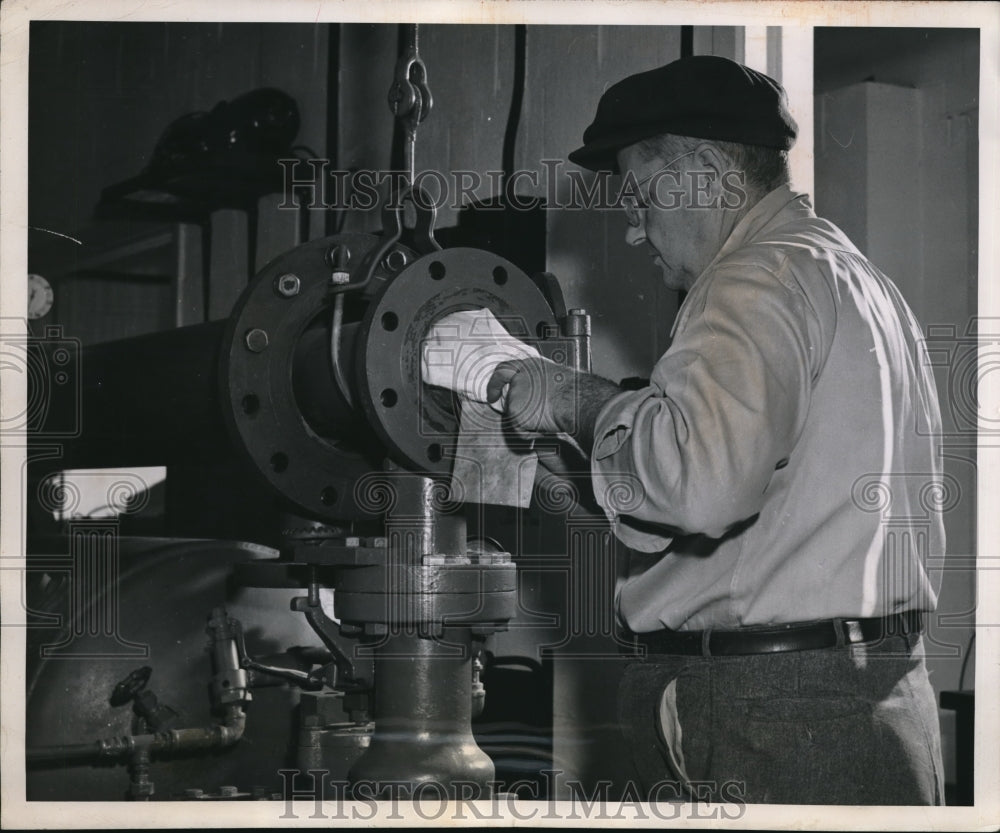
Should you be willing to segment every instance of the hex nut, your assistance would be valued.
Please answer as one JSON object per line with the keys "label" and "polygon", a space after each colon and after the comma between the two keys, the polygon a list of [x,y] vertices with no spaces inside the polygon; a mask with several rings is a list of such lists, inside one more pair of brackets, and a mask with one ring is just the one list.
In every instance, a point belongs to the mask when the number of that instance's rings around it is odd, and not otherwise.
{"label": "hex nut", "polygon": [[259,328],[253,328],[246,333],[245,340],[246,346],[251,352],[259,353],[268,347],[269,341],[267,332]]}
{"label": "hex nut", "polygon": [[278,293],[285,298],[290,298],[296,296],[301,291],[301,282],[298,276],[290,272],[279,277],[277,283]]}
{"label": "hex nut", "polygon": [[405,252],[395,248],[386,255],[382,262],[382,267],[389,271],[397,272],[403,269],[407,264],[407,258]]}

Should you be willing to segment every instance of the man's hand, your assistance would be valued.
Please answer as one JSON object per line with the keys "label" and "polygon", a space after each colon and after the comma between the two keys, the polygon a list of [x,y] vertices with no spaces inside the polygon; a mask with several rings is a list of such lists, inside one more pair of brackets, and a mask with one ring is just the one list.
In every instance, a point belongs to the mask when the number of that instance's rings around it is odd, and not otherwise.
{"label": "man's hand", "polygon": [[511,428],[517,433],[523,435],[554,434],[568,432],[565,426],[572,422],[572,411],[575,400],[574,370],[541,357],[530,359],[504,362],[497,366],[487,386],[487,398],[490,403],[500,401]]}
{"label": "man's hand", "polygon": [[589,456],[593,443],[594,426],[598,414],[608,400],[620,392],[618,386],[609,381],[539,357],[530,359],[505,362],[497,366],[487,386],[487,398],[490,403],[500,400],[504,405],[504,411],[511,428],[520,435],[557,434],[562,433],[573,437]]}

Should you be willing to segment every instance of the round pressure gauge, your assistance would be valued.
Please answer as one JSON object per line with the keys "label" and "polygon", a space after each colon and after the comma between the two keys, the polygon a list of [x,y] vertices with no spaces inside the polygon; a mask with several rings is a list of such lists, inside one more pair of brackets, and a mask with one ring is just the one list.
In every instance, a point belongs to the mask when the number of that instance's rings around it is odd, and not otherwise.
{"label": "round pressure gauge", "polygon": [[27,313],[29,319],[37,319],[45,316],[51,310],[54,300],[54,294],[51,285],[43,276],[36,274],[28,274],[28,294]]}

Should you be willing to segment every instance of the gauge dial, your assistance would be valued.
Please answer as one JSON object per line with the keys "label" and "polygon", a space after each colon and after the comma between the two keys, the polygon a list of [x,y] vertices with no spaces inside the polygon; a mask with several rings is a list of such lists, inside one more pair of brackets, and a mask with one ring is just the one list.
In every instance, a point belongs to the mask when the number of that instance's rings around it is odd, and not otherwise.
{"label": "gauge dial", "polygon": [[51,309],[54,301],[54,294],[51,285],[43,276],[36,274],[28,274],[28,294],[27,313],[29,319],[36,319],[46,316]]}

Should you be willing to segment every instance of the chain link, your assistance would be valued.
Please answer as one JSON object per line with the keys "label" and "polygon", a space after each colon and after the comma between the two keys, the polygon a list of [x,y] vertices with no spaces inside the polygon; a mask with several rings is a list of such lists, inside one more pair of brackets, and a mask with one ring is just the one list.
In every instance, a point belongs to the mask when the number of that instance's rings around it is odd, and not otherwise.
{"label": "chain link", "polygon": [[415,176],[415,154],[417,129],[419,125],[428,115],[433,105],[433,100],[427,81],[426,67],[419,55],[418,43],[419,33],[417,24],[407,24],[406,29],[406,46],[396,64],[394,79],[388,94],[388,101],[391,111],[402,124],[405,130],[404,153],[404,165],[408,180],[408,184],[412,186]]}

